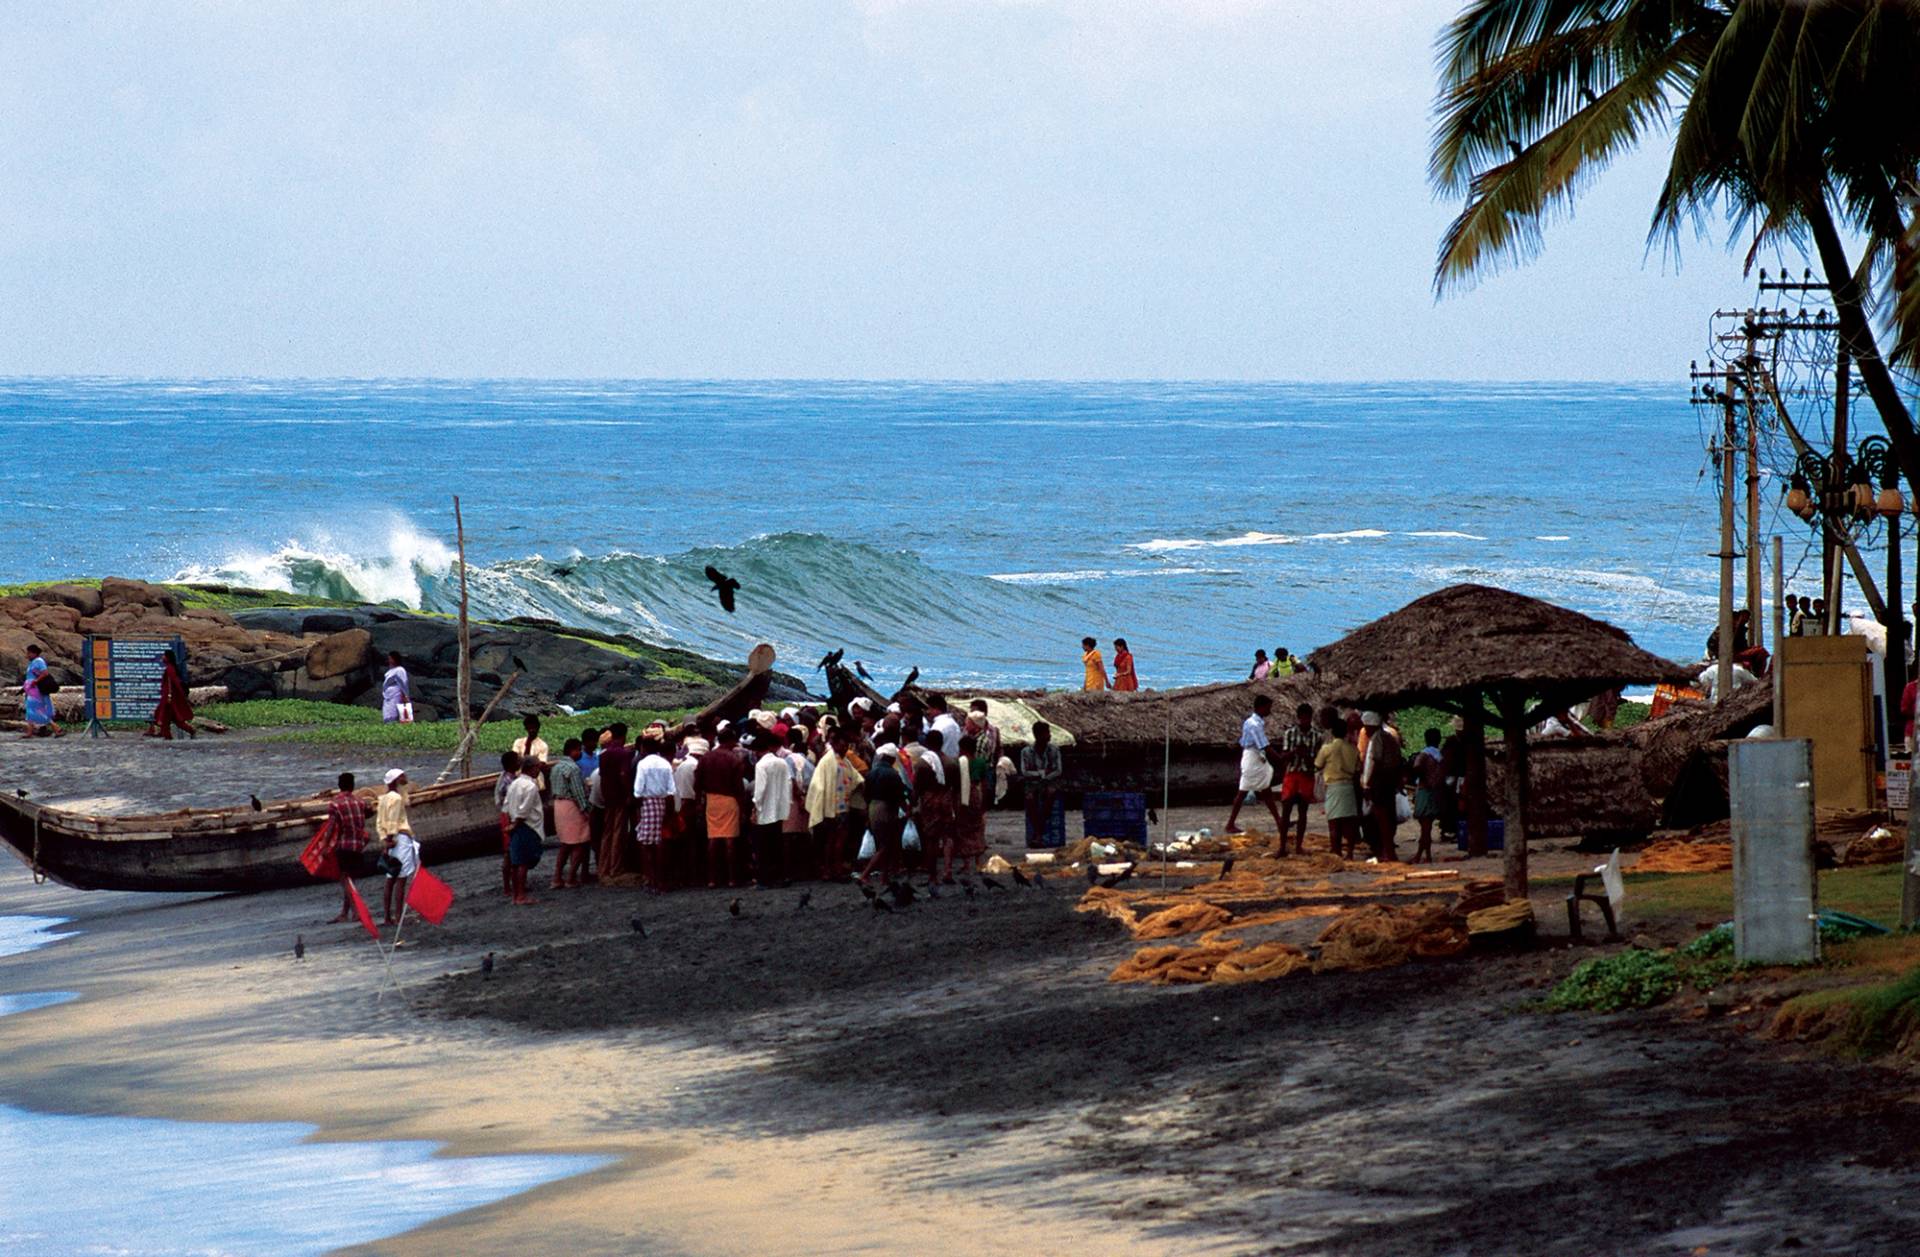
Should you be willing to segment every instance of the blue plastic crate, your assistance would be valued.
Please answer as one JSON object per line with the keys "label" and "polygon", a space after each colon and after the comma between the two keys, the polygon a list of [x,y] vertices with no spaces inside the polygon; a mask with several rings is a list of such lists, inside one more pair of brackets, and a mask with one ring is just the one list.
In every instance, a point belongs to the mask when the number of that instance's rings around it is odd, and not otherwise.
{"label": "blue plastic crate", "polygon": [[1033,836],[1029,836],[1028,849],[1051,849],[1063,847],[1065,843],[1065,801],[1056,796],[1043,833],[1037,836],[1038,841],[1033,840]]}
{"label": "blue plastic crate", "polygon": [[1136,792],[1090,792],[1083,796],[1083,837],[1119,840],[1144,845],[1148,839],[1146,795]]}
{"label": "blue plastic crate", "polygon": [[[1488,818],[1488,835],[1487,850],[1492,851],[1504,851],[1504,821],[1499,818]],[[1458,850],[1466,851],[1468,847],[1467,824],[1463,819],[1458,825],[1456,833],[1456,845]]]}

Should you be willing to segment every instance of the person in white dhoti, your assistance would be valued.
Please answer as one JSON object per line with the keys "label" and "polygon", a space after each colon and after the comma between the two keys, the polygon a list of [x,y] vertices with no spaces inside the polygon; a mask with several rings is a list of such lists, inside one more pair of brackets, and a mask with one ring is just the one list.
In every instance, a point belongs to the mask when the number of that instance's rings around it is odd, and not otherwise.
{"label": "person in white dhoti", "polygon": [[1240,777],[1236,794],[1225,829],[1227,833],[1239,832],[1238,819],[1241,808],[1248,795],[1252,795],[1265,805],[1272,816],[1276,834],[1284,828],[1273,789],[1275,774],[1273,754],[1265,722],[1274,705],[1271,696],[1263,694],[1255,697],[1253,711],[1244,721],[1239,742],[1241,753]]}

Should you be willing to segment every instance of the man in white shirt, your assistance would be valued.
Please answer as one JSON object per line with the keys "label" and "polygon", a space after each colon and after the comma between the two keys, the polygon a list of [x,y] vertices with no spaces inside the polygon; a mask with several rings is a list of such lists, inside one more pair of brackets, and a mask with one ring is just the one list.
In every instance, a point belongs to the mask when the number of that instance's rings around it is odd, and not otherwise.
{"label": "man in white shirt", "polygon": [[1241,768],[1237,791],[1225,829],[1228,834],[1240,832],[1237,819],[1246,796],[1251,793],[1264,804],[1272,815],[1276,834],[1284,828],[1272,788],[1274,776],[1273,758],[1266,726],[1266,717],[1271,711],[1273,703],[1270,695],[1262,694],[1255,698],[1253,711],[1243,722],[1239,744],[1241,748]]}
{"label": "man in white shirt", "polygon": [[512,876],[512,900],[517,906],[535,902],[527,892],[527,878],[530,870],[539,863],[545,843],[544,812],[539,786],[540,761],[525,758],[521,763],[520,772],[507,787],[504,800],[505,813],[511,826],[508,852]]}
{"label": "man in white shirt", "polygon": [[944,696],[936,694],[929,697],[927,704],[930,720],[929,728],[941,734],[940,746],[944,755],[957,757],[963,730],[960,724],[951,714]]}
{"label": "man in white shirt", "polygon": [[656,730],[650,728],[638,744],[642,757],[636,766],[633,794],[635,801],[635,836],[639,859],[639,872],[644,884],[652,890],[669,890],[669,869],[664,846],[665,819],[669,810],[676,807],[678,785],[674,766],[666,759]]}
{"label": "man in white shirt", "polygon": [[750,749],[754,759],[752,794],[752,854],[754,879],[758,885],[766,886],[791,879],[781,877],[782,830],[792,806],[794,778],[791,765],[770,734],[755,737]]}

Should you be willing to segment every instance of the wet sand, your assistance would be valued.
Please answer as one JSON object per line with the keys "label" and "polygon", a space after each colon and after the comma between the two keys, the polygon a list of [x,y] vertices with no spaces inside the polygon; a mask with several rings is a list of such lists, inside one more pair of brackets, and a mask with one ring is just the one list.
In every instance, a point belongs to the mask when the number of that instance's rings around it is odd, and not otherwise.
{"label": "wet sand", "polygon": [[[338,902],[327,888],[248,897],[88,895],[31,883],[23,867],[0,868],[0,912],[71,915],[80,935],[0,963],[0,992],[70,989],[82,998],[0,1021],[0,1101],[47,1111],[318,1123],[323,1137],[444,1139],[452,1153],[578,1151],[617,1155],[615,1166],[435,1224],[366,1251],[399,1253],[1224,1252],[1343,1253],[1907,1253],[1905,1205],[1920,1181],[1914,1080],[1894,1073],[1795,1057],[1734,1021],[1684,1022],[1667,1013],[1548,1017],[1522,1007],[1581,955],[1563,950],[1227,987],[1156,988],[1103,981],[1135,945],[1111,923],[1071,911],[1078,888],[952,896],[880,916],[847,885],[781,892],[545,891],[530,909],[500,901],[497,864],[482,860],[441,868],[461,896],[444,928],[412,924],[394,962],[402,993],[379,995],[385,971],[364,933],[321,923]],[[1175,825],[1220,824],[1218,815],[1183,811]]]}

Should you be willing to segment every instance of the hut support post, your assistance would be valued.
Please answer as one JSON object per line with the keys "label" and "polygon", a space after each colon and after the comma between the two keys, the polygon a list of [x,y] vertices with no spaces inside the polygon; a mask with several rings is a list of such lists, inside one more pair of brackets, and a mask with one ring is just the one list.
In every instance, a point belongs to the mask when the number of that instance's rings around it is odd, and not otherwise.
{"label": "hut support post", "polygon": [[1486,772],[1486,728],[1484,700],[1477,692],[1462,710],[1464,747],[1462,793],[1464,797],[1464,817],[1467,828],[1467,853],[1470,858],[1484,858],[1487,853],[1489,834],[1489,815]]}
{"label": "hut support post", "polygon": [[1527,815],[1530,787],[1525,695],[1502,693],[1495,700],[1503,728],[1508,757],[1507,774],[1507,805],[1504,820],[1504,851],[1503,874],[1505,894],[1509,901],[1525,900],[1528,894],[1528,834]]}

